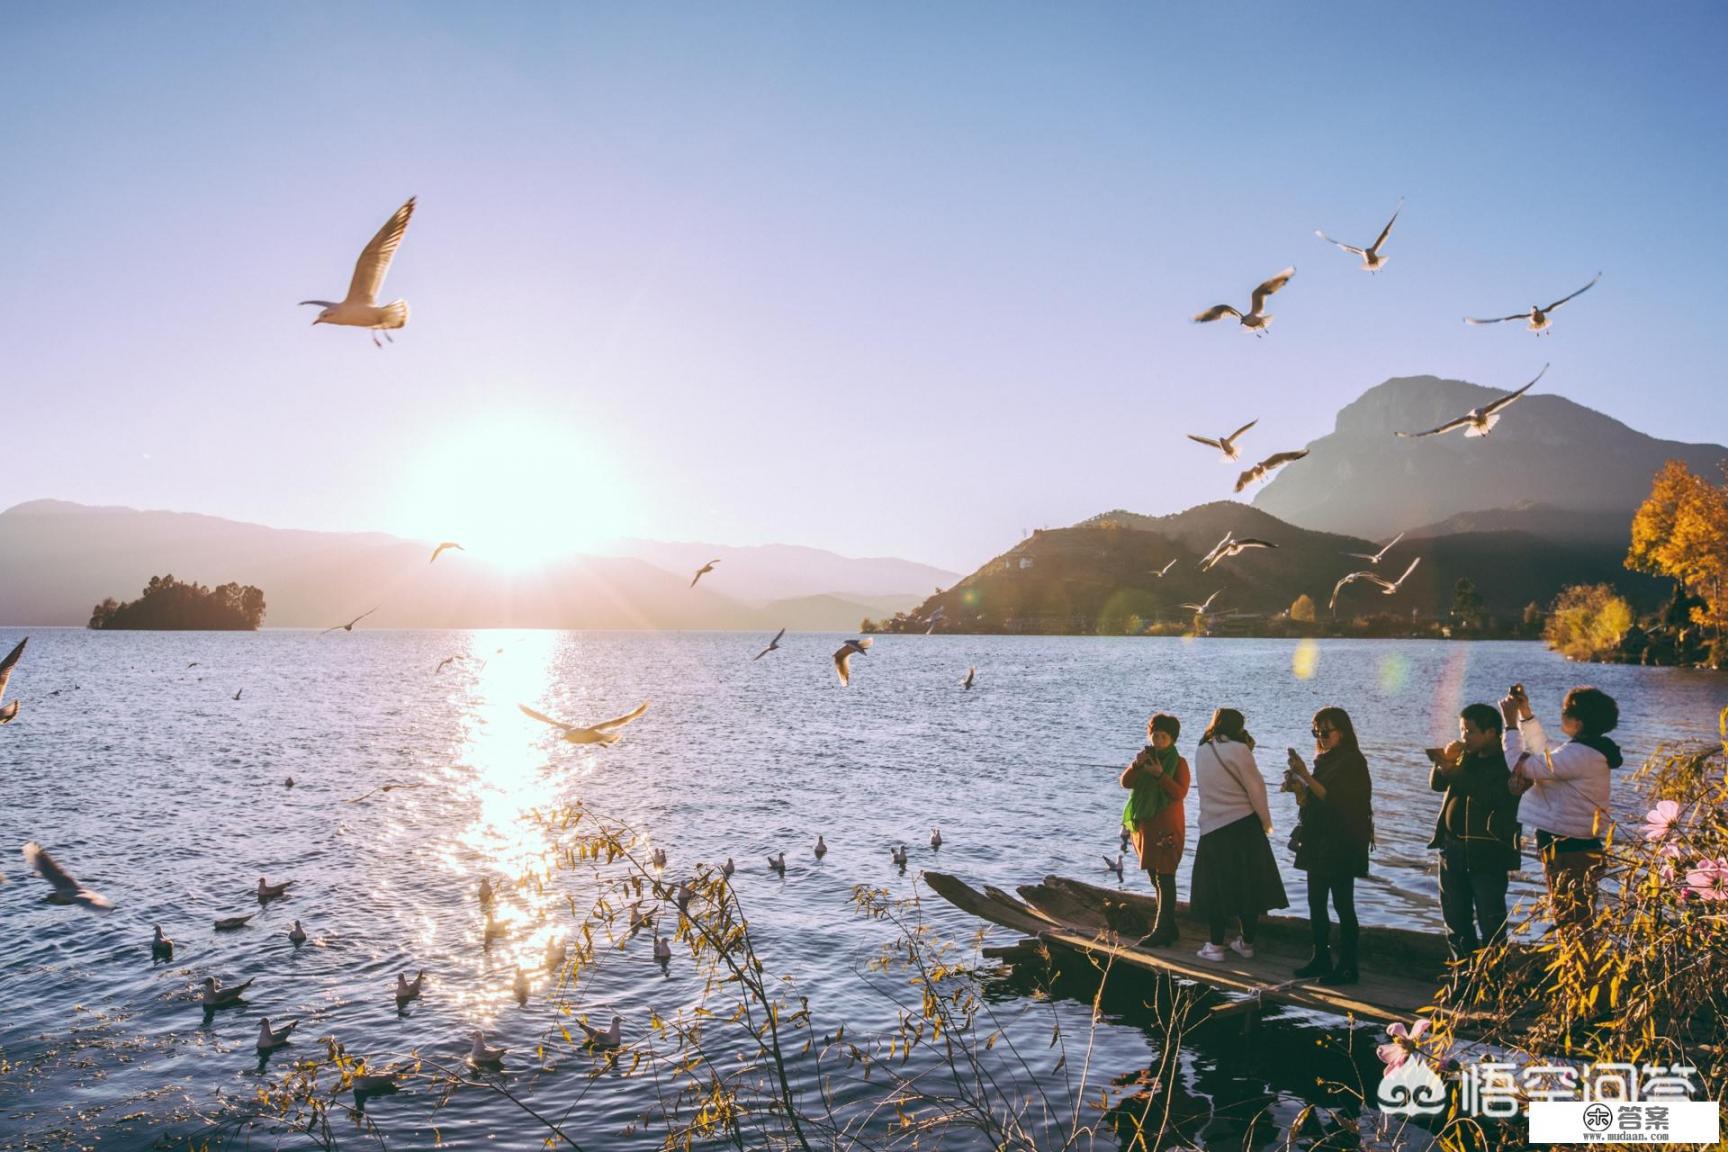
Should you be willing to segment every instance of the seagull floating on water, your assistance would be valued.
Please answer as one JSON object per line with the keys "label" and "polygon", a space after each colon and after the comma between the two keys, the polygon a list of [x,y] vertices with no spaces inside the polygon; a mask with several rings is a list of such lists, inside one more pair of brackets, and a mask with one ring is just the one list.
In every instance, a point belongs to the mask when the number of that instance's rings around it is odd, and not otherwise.
{"label": "seagull floating on water", "polygon": [[260,1027],[255,1049],[260,1053],[264,1053],[276,1050],[288,1044],[291,1035],[298,1026],[299,1020],[292,1020],[279,1028],[273,1029],[268,1018],[264,1017],[260,1021]]}
{"label": "seagull floating on water", "polygon": [[158,924],[154,928],[154,935],[151,946],[152,952],[153,961],[167,961],[172,959],[174,946],[173,941],[166,936]]}
{"label": "seagull floating on water", "polygon": [[622,727],[641,717],[648,709],[650,701],[644,701],[640,706],[626,714],[585,727],[565,723],[519,703],[519,708],[525,715],[562,730],[564,740],[576,744],[598,744],[609,747],[621,740],[621,733],[613,730]]}
{"label": "seagull floating on water", "polygon": [[215,919],[214,926],[215,931],[231,931],[244,927],[257,913]]}
{"label": "seagull floating on water", "polygon": [[396,984],[395,995],[396,1003],[399,1009],[404,1007],[409,1003],[421,997],[424,982],[425,970],[419,970],[415,978],[410,982],[405,975],[399,972]]}
{"label": "seagull floating on water", "polygon": [[933,826],[929,841],[930,847],[934,850],[939,850],[943,844],[943,840],[939,826]]}
{"label": "seagull floating on water", "polygon": [[653,954],[655,961],[665,967],[670,961],[672,955],[669,941],[667,937],[660,935],[656,926],[653,947]]}
{"label": "seagull floating on water", "polygon": [[530,981],[525,971],[518,965],[513,985],[513,991],[519,1005],[525,1005],[529,997],[531,989]]}
{"label": "seagull floating on water", "polygon": [[891,858],[893,863],[903,868],[908,864],[908,852],[904,845],[896,845],[891,847]]}
{"label": "seagull floating on water", "polygon": [[363,1058],[356,1062],[356,1070],[350,1082],[356,1098],[393,1094],[399,1091],[399,1072],[394,1070],[378,1073],[365,1072],[366,1062]]}
{"label": "seagull floating on water", "polygon": [[729,855],[721,869],[722,877],[729,880],[735,872],[735,866],[732,858]]}
{"label": "seagull floating on water", "polygon": [[617,1049],[621,1043],[621,1018],[615,1014],[608,1030],[602,1031],[593,1027],[585,1022],[579,1021],[589,1043],[599,1049]]}
{"label": "seagull floating on water", "polygon": [[1534,305],[1529,311],[1495,318],[1479,318],[1465,317],[1463,322],[1473,325],[1484,325],[1514,320],[1524,319],[1528,321],[1527,329],[1538,334],[1544,333],[1550,326],[1552,313],[1568,302],[1594,286],[1598,281],[1602,273],[1598,272],[1589,283],[1572,293],[1544,307]]}
{"label": "seagull floating on water", "polygon": [[1125,878],[1124,861],[1124,854],[1120,852],[1114,860],[1106,855],[1102,856],[1107,870],[1114,872],[1120,881]]}
{"label": "seagull floating on water", "polygon": [[654,867],[663,869],[667,863],[667,855],[664,849],[656,846],[651,853],[651,862]]}
{"label": "seagull floating on water", "polygon": [[813,850],[815,857],[818,861],[822,860],[826,855],[828,850],[822,835],[819,833],[818,838],[814,846]]}
{"label": "seagull floating on water", "polygon": [[850,659],[855,654],[866,654],[873,643],[873,637],[866,637],[848,640],[834,653],[833,660],[841,686],[848,686],[850,681]]}
{"label": "seagull floating on water", "polygon": [[693,588],[703,575],[707,574],[713,571],[715,565],[722,561],[715,559],[708,562],[696,571],[689,586]]}
{"label": "seagull floating on water", "polygon": [[305,943],[308,937],[299,920],[295,920],[292,928],[288,934],[288,938],[295,947],[299,947]]}
{"label": "seagull floating on water", "polygon": [[472,1064],[496,1066],[501,1063],[508,1050],[501,1047],[491,1047],[486,1043],[482,1032],[475,1030],[472,1034],[472,1042],[467,1058]]}
{"label": "seagull floating on water", "polygon": [[490,908],[494,901],[494,892],[489,878],[483,876],[480,882],[478,895],[480,905],[483,909]]}
{"label": "seagull floating on water", "polygon": [[23,845],[22,854],[25,865],[49,883],[53,890],[44,898],[47,903],[65,906],[76,906],[95,911],[108,911],[114,906],[107,898],[83,886],[57,863],[39,843],[32,841]]}
{"label": "seagull floating on water", "polygon": [[976,669],[975,666],[969,666],[968,671],[962,682],[963,688],[968,690],[972,687],[975,680]]}
{"label": "seagull floating on water", "polygon": [[1287,464],[1305,458],[1309,453],[1308,449],[1273,454],[1239,475],[1235,485],[1235,490],[1238,494],[1251,484],[1263,480],[1277,469]]}
{"label": "seagull floating on water", "polygon": [[783,851],[776,856],[770,856],[767,858],[769,868],[783,877],[786,872],[785,855]]}
{"label": "seagull floating on water", "polygon": [[388,330],[403,328],[408,321],[409,305],[402,298],[380,307],[377,300],[394,255],[402,240],[416,203],[416,198],[411,197],[392,216],[367,245],[357,260],[346,298],[339,302],[323,300],[304,300],[299,304],[321,306],[321,311],[312,323],[359,327],[372,330],[374,345],[381,347],[378,337],[380,332],[393,343]]}
{"label": "seagull floating on water", "polygon": [[1250,421],[1228,436],[1222,436],[1215,440],[1187,433],[1187,438],[1200,444],[1219,449],[1223,463],[1233,462],[1239,458],[1239,450],[1236,444],[1238,438],[1257,424],[1257,419]]}
{"label": "seagull floating on water", "polygon": [[250,978],[241,984],[230,987],[222,987],[215,976],[207,976],[204,981],[204,987],[200,999],[201,1005],[207,1009],[214,1009],[232,1006],[241,1002],[244,993],[257,978]]}
{"label": "seagull floating on water", "polygon": [[429,565],[436,561],[442,553],[448,550],[465,550],[461,544],[453,541],[445,541],[439,543],[435,548],[428,562]]}
{"label": "seagull floating on water", "polygon": [[1442,434],[1463,426],[1467,438],[1486,437],[1499,421],[1502,412],[1525,393],[1544,376],[1549,365],[1545,364],[1537,376],[1517,391],[1502,396],[1487,404],[1472,410],[1463,416],[1427,431],[1415,433],[1397,432],[1400,438],[1419,438]]}
{"label": "seagull floating on water", "polygon": [[1376,566],[1394,546],[1402,540],[1406,533],[1401,532],[1376,552],[1371,554],[1344,553],[1346,556],[1365,560],[1372,566]]}
{"label": "seagull floating on water", "polygon": [[1375,573],[1367,571],[1351,572],[1340,579],[1335,586],[1329,604],[1329,611],[1335,613],[1336,603],[1340,592],[1350,584],[1360,581],[1366,581],[1379,587],[1384,595],[1393,595],[1398,591],[1402,584],[1414,571],[1420,562],[1420,557],[1414,558],[1403,574],[1395,581],[1389,581]]}
{"label": "seagull floating on water", "polygon": [[282,897],[286,891],[294,882],[293,880],[285,881],[275,884],[267,884],[265,877],[261,876],[257,884],[256,894],[259,901],[264,902]]}
{"label": "seagull floating on water", "polygon": [[1194,316],[1194,322],[1201,323],[1216,321],[1227,315],[1236,317],[1242,327],[1254,332],[1256,336],[1262,335],[1272,319],[1272,315],[1263,311],[1267,299],[1283,287],[1295,275],[1295,266],[1290,266],[1259,285],[1252,291],[1250,311],[1244,313],[1229,305],[1216,305]]}
{"label": "seagull floating on water", "polygon": [[1314,235],[1345,251],[1362,257],[1361,269],[1373,273],[1383,267],[1387,260],[1381,251],[1400,212],[1403,202],[1401,199],[1397,208],[1373,244],[1366,248],[1356,247],[1333,239],[1317,228]]}
{"label": "seagull floating on water", "polygon": [[778,650],[780,641],[786,633],[787,629],[783,627],[779,631],[770,641],[767,646],[757,653],[752,659],[753,661],[758,660],[769,653]]}
{"label": "seagull floating on water", "polygon": [[[16,645],[0,663],[0,703],[4,702],[4,693],[14,667],[19,661],[28,641],[27,636]],[[10,705],[0,706],[0,725],[9,724],[18,714],[21,704],[15,699]]]}

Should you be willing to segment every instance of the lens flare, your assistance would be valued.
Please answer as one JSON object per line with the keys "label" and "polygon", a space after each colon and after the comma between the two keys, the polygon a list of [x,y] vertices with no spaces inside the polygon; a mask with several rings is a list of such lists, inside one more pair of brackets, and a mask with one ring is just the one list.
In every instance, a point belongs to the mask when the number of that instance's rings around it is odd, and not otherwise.
{"label": "lens flare", "polygon": [[1408,679],[1409,664],[1406,658],[1397,653],[1389,653],[1381,660],[1378,676],[1379,686],[1383,695],[1394,696],[1401,693]]}
{"label": "lens flare", "polygon": [[1320,647],[1313,638],[1304,638],[1297,644],[1292,657],[1292,672],[1298,680],[1309,680],[1316,674],[1320,659]]}

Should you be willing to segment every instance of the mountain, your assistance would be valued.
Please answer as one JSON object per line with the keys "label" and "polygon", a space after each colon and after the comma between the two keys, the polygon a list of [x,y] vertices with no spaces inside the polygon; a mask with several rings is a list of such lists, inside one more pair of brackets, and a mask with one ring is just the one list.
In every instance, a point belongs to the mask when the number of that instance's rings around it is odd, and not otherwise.
{"label": "mountain", "polygon": [[[1460,431],[1421,439],[1398,438],[1396,432],[1429,430],[1505,393],[1465,382],[1422,376],[1386,380],[1341,410],[1333,432],[1309,444],[1309,458],[1284,469],[1254,497],[1253,505],[1294,525],[1379,539],[1465,514],[1537,504],[1566,512],[1617,514],[1626,521],[1648,494],[1652,478],[1667,459],[1679,458],[1695,471],[1715,475],[1728,447],[1658,440],[1561,396],[1531,393],[1508,408],[1489,438],[1465,438]],[[1538,532],[1532,522],[1519,527]]]}
{"label": "mountain", "polygon": [[[1286,610],[1300,594],[1310,596],[1323,618],[1336,580],[1364,564],[1345,553],[1372,553],[1376,547],[1360,537],[1314,531],[1288,524],[1255,507],[1219,501],[1169,516],[1151,517],[1120,511],[1106,513],[1069,528],[1038,531],[917,609],[924,620],[941,607],[943,630],[1122,634],[1159,620],[1170,622],[1191,618],[1183,603],[1202,603],[1216,591],[1215,610],[1270,615]],[[1458,579],[1468,577],[1483,597],[1488,614],[1514,621],[1531,601],[1547,606],[1564,585],[1585,582],[1612,582],[1641,609],[1654,609],[1667,598],[1667,584],[1623,569],[1624,542],[1556,540],[1512,530],[1463,532],[1400,542],[1376,570],[1395,580],[1414,559],[1422,562],[1393,598],[1360,583],[1341,594],[1338,617],[1386,613],[1445,617]],[[1197,563],[1227,531],[1277,544],[1276,550],[1250,550],[1201,573]],[[1161,578],[1153,574],[1174,558],[1176,564]]]}
{"label": "mountain", "polygon": [[[0,512],[0,623],[12,625],[83,625],[93,605],[107,597],[134,599],[152,575],[167,575],[211,585],[231,581],[256,585],[266,592],[266,627],[326,627],[380,604],[367,626],[448,628],[495,627],[746,629],[855,630],[862,618],[890,615],[920,600],[926,568],[898,561],[866,561],[855,582],[873,590],[888,565],[901,564],[920,581],[899,591],[856,594],[820,586],[760,563],[761,583],[738,577],[690,588],[688,573],[671,572],[632,556],[576,556],[535,571],[513,571],[455,551],[428,566],[429,545],[375,533],[332,533],[272,528],[195,514],[36,501]],[[845,558],[835,557],[820,571],[842,580],[849,575]]]}

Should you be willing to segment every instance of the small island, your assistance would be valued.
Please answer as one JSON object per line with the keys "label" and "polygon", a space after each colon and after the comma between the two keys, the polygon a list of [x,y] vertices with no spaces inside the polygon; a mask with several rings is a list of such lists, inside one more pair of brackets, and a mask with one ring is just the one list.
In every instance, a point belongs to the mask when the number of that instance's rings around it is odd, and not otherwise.
{"label": "small island", "polygon": [[258,630],[267,611],[263,592],[258,587],[230,582],[212,589],[195,583],[181,582],[171,575],[152,577],[138,600],[121,603],[110,597],[94,607],[88,625],[89,629],[112,630],[176,630],[229,631]]}

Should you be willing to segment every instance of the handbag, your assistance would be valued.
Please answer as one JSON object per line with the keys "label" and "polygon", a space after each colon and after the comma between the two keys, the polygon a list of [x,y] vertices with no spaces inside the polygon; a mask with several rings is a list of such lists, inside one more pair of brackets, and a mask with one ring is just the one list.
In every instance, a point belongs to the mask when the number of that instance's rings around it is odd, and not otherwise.
{"label": "handbag", "polygon": [[1287,842],[1287,848],[1293,853],[1297,853],[1301,850],[1303,839],[1303,826],[1299,822],[1291,834]]}

